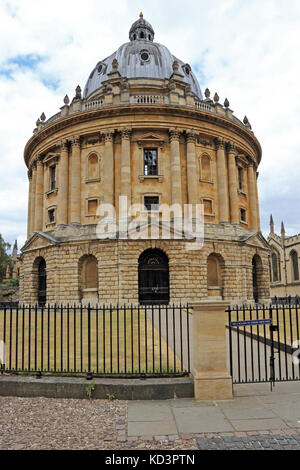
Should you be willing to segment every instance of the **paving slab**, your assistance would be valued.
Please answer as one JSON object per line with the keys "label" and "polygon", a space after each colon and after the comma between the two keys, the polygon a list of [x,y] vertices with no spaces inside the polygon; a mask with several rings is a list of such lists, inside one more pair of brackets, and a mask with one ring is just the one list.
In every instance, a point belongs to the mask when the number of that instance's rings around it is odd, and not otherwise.
{"label": "paving slab", "polygon": [[225,406],[219,405],[220,408],[223,412],[226,417],[229,421],[242,419],[271,418],[275,418],[279,416],[274,413],[272,409],[269,409],[265,407],[255,408],[250,407],[246,408],[229,408]]}
{"label": "paving slab", "polygon": [[[134,401],[128,403],[128,421],[134,422],[169,421],[173,419],[172,412],[168,401],[146,401]],[[150,434],[146,432],[145,434]]]}
{"label": "paving slab", "polygon": [[283,420],[279,418],[271,418],[267,419],[248,419],[232,420],[230,421],[232,425],[236,431],[258,431],[279,429],[284,429],[287,427]]}
{"label": "paving slab", "polygon": [[173,411],[177,427],[180,433],[191,433],[195,434],[199,433],[220,432],[233,431],[233,427],[231,425],[226,419],[221,410],[216,407],[209,406],[205,407],[178,408],[173,408]]}
{"label": "paving slab", "polygon": [[147,421],[149,422],[143,421],[144,422],[130,421],[128,423],[128,436],[133,437],[149,435],[151,436],[166,435],[173,435],[178,434],[178,432],[174,419],[169,421]]}

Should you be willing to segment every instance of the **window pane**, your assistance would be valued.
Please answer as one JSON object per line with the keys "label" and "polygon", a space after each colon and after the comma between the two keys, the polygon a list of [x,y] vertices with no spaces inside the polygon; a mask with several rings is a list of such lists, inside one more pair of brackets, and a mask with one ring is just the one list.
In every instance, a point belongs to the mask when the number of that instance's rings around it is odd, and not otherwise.
{"label": "window pane", "polygon": [[158,174],[157,153],[157,149],[144,149],[144,174],[147,175],[156,175]]}
{"label": "window pane", "polygon": [[144,204],[147,210],[150,211],[158,210],[159,208],[159,197],[155,196],[146,196],[144,199]]}

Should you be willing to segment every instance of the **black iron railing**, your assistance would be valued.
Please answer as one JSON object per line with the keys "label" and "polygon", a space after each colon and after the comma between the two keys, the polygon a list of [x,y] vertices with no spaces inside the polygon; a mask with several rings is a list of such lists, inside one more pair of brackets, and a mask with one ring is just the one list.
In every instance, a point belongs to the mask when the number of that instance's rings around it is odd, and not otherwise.
{"label": "black iron railing", "polygon": [[270,382],[300,380],[300,348],[299,335],[300,321],[299,317],[300,307],[296,305],[281,306],[283,305],[261,306],[257,305],[253,307],[239,307],[227,309],[228,315],[229,357],[229,367],[234,383]]}
{"label": "black iron railing", "polygon": [[94,306],[64,306],[56,305],[44,307],[18,305],[0,308],[0,359],[2,372],[23,372],[77,374],[83,374],[99,376],[174,375],[184,375],[190,373],[190,330],[189,307],[180,305]]}

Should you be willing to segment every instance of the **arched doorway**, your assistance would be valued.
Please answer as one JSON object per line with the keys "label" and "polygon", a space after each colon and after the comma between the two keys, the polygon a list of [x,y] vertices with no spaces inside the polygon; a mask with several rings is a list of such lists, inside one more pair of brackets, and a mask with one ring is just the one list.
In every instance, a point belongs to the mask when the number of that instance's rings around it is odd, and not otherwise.
{"label": "arched doorway", "polygon": [[139,259],[139,302],[142,304],[169,304],[169,261],[167,255],[160,250],[150,249],[142,253]]}
{"label": "arched doorway", "polygon": [[38,304],[41,306],[45,305],[46,303],[47,283],[46,266],[46,264],[44,258],[41,258],[38,265]]}

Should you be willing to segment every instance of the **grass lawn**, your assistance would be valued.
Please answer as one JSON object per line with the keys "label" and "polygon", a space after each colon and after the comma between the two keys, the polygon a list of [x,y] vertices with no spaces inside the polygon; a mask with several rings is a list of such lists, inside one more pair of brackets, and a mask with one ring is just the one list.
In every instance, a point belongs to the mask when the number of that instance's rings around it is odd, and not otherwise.
{"label": "grass lawn", "polygon": [[[88,371],[89,343],[88,338],[89,334],[87,309],[83,309],[82,315],[79,308],[75,311],[71,308],[63,311],[51,309],[49,313],[46,308],[28,311],[14,310],[0,311],[0,340],[5,341],[5,359],[6,369],[12,370],[35,371],[33,370],[52,371],[81,372]],[[150,373],[179,371],[181,366],[179,359],[158,331],[157,326],[152,324],[150,316],[146,314],[145,309],[107,309],[104,314],[101,308],[97,312],[93,309],[90,316],[90,371],[96,373]]]}

